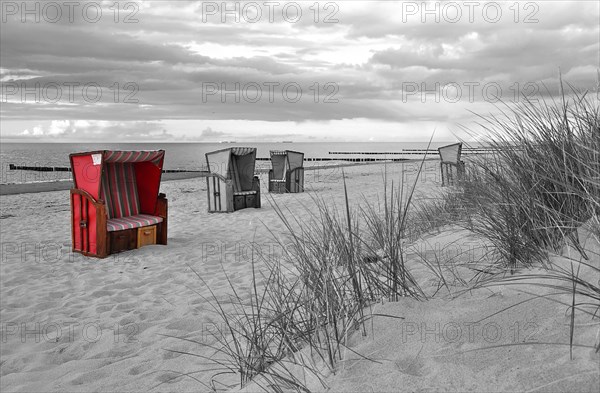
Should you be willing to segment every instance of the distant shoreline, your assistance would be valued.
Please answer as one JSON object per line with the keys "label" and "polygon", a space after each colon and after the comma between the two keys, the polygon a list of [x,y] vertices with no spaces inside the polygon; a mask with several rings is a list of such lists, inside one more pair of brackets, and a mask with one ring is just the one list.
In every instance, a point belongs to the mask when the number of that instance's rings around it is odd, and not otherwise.
{"label": "distant shoreline", "polygon": [[[0,185],[0,196],[9,195],[32,193],[50,192],[57,191],[62,191],[71,189],[73,185],[72,180],[61,180],[46,182],[7,184]],[[164,181],[181,180],[202,177],[203,173],[193,172],[181,172],[179,173],[167,173],[163,174],[162,179]]]}

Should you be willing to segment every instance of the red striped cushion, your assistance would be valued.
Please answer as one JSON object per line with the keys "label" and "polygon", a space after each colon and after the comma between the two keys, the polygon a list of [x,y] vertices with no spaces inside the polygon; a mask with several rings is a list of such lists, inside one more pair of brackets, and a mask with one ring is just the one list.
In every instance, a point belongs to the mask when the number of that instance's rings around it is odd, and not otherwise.
{"label": "red striped cushion", "polygon": [[137,215],[126,217],[109,219],[107,222],[107,232],[130,229],[152,225],[157,224],[163,221],[162,217],[153,216],[144,214]]}
{"label": "red striped cushion", "polygon": [[104,151],[103,161],[106,163],[114,163],[118,162],[122,163],[127,162],[137,162],[150,161],[157,165],[158,165],[163,158],[164,154],[163,149],[158,151]]}
{"label": "red striped cushion", "polygon": [[112,163],[110,164],[105,164],[104,171],[102,175],[102,197],[106,202],[108,218],[118,218],[137,215],[140,209],[136,181],[135,170],[132,164],[126,163]]}

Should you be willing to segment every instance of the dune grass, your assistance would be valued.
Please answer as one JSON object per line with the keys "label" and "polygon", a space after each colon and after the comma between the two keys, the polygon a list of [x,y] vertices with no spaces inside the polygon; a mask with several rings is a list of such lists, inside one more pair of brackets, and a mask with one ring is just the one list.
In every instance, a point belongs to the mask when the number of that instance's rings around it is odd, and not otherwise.
{"label": "dune grass", "polygon": [[[192,351],[177,351],[212,363],[213,380],[205,388],[219,390],[225,386],[226,375],[236,375],[241,386],[245,386],[251,381],[266,391],[280,391],[284,389],[306,392],[309,382],[324,384],[323,373],[335,372],[336,364],[344,359],[345,353],[352,352],[348,344],[349,335],[359,331],[366,336],[369,322],[374,316],[392,318],[397,316],[373,314],[369,306],[384,299],[393,301],[405,296],[425,300],[426,295],[405,264],[405,241],[417,174],[414,184],[407,185],[401,178],[396,187],[385,179],[383,186],[383,203],[355,207],[350,204],[343,175],[345,204],[340,210],[317,196],[313,196],[313,206],[306,207],[309,218],[301,220],[292,212],[270,201],[287,231],[286,237],[273,233],[273,237],[279,244],[282,254],[274,259],[259,253],[253,254],[251,295],[243,296],[230,281],[231,296],[227,303],[214,294],[205,300],[224,323],[224,328],[213,333],[215,344],[185,340],[211,350],[210,356],[196,354]],[[259,263],[264,269],[255,268]]]}
{"label": "dune grass", "polygon": [[547,248],[557,252],[566,240],[585,254],[579,246],[576,229],[589,219],[596,219],[600,213],[600,109],[594,99],[571,88],[571,96],[562,95],[561,101],[547,102],[541,99],[538,103],[529,101],[511,106],[503,117],[482,117],[483,131],[488,135],[483,142],[494,150],[492,155],[474,162],[465,182],[464,196],[466,201],[476,206],[480,221],[475,230],[494,238],[496,244],[511,267],[544,261],[543,251]]}
{"label": "dune grass", "polygon": [[313,197],[315,213],[310,215],[310,219],[300,222],[292,212],[283,209],[273,202],[273,206],[287,229],[287,237],[281,248],[285,251],[283,264],[293,268],[301,281],[304,308],[302,312],[310,322],[310,329],[303,335],[307,340],[302,344],[318,352],[330,370],[334,370],[337,362],[343,360],[343,354],[349,350],[347,343],[348,336],[355,331],[361,331],[365,336],[369,319],[374,316],[368,307],[383,299],[393,301],[405,295],[423,300],[426,296],[404,263],[404,231],[414,189],[406,186],[402,180],[397,188],[392,185],[388,192],[388,183],[384,180],[384,199],[381,205],[368,204],[354,208],[349,204],[347,188],[343,176],[345,204],[340,210],[317,197]]}
{"label": "dune grass", "polygon": [[[481,141],[492,149],[492,154],[472,161],[463,180],[459,195],[465,205],[473,207],[469,212],[473,231],[491,242],[497,255],[487,267],[481,270],[476,286],[509,285],[536,285],[553,291],[553,296],[570,295],[571,329],[571,352],[573,347],[574,323],[575,311],[584,312],[597,320],[600,310],[600,257],[599,253],[585,248],[580,239],[580,228],[585,225],[593,243],[600,244],[600,107],[596,99],[567,85],[570,94],[563,92],[559,101],[531,101],[510,105],[501,117],[492,116],[482,117],[481,126],[488,136]],[[518,270],[535,266],[544,268],[543,273],[523,273]],[[550,263],[554,255],[568,261],[567,265]],[[596,351],[600,350],[600,342],[596,342]],[[507,276],[508,271],[519,274]]]}
{"label": "dune grass", "polygon": [[[210,346],[215,356],[206,358],[217,366],[210,389],[218,390],[217,379],[224,374],[235,374],[243,387],[252,380],[267,391],[308,391],[309,380],[325,386],[324,371],[335,372],[336,366],[349,350],[348,337],[357,331],[365,335],[373,316],[370,306],[381,300],[395,301],[404,296],[425,300],[428,296],[407,265],[408,244],[423,234],[449,224],[459,225],[489,242],[493,246],[475,270],[474,283],[459,274],[453,261],[418,255],[421,263],[438,278],[438,290],[444,287],[451,293],[450,282],[475,288],[497,285],[537,285],[553,291],[549,296],[570,295],[571,301],[565,304],[571,312],[571,351],[574,346],[574,315],[578,310],[598,319],[600,308],[600,284],[592,279],[600,273],[599,254],[585,249],[577,230],[585,224],[596,243],[600,243],[600,110],[593,98],[572,89],[571,94],[562,96],[560,101],[525,102],[506,107],[502,116],[481,117],[481,125],[488,136],[481,142],[491,149],[491,154],[470,160],[458,187],[428,202],[415,205],[413,199],[416,182],[408,185],[402,178],[395,184],[384,177],[382,200],[365,202],[357,206],[350,205],[344,177],[345,204],[340,208],[328,204],[322,199],[313,195],[314,206],[308,207],[309,219],[302,221],[292,212],[270,201],[288,232],[285,238],[272,234],[284,252],[280,259],[257,258],[267,270],[257,273],[254,258],[251,297],[240,295],[232,283],[230,304],[222,304],[215,295],[207,301],[225,322],[226,329],[215,333],[216,344]],[[552,257],[562,253],[566,246],[578,255],[567,254],[568,266],[552,264]],[[544,273],[523,273],[523,268],[541,267]],[[600,351],[600,342],[594,346]]]}

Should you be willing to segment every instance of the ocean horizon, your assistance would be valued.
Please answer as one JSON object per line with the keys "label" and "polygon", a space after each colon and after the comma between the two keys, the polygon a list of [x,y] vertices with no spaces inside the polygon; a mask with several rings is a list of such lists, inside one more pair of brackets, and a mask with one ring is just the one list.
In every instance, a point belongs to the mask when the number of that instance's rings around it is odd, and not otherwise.
{"label": "ocean horizon", "polygon": [[[413,150],[427,149],[429,141],[421,142],[272,142],[250,143],[244,142],[176,143],[170,142],[150,143],[0,143],[0,163],[1,167],[0,184],[44,182],[71,179],[71,172],[45,172],[22,170],[11,170],[9,165],[35,167],[69,167],[69,153],[99,150],[165,150],[164,170],[185,170],[196,171],[207,170],[205,154],[211,151],[238,146],[249,146],[257,148],[257,159],[269,159],[269,150],[291,150],[303,152],[306,160],[320,158],[340,161],[359,158],[393,159],[417,159],[423,156],[415,153]],[[429,144],[429,149],[434,150],[450,142],[438,142]]]}

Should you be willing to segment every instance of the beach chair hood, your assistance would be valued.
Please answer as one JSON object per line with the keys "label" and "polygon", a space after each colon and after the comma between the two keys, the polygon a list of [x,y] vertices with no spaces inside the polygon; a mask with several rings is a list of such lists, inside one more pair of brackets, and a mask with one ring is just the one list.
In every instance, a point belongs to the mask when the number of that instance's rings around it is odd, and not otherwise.
{"label": "beach chair hood", "polygon": [[225,179],[232,180],[237,191],[246,190],[251,189],[254,176],[256,153],[256,148],[246,147],[234,147],[211,152],[206,154],[208,168],[211,173],[216,173]]}
{"label": "beach chair hood", "polygon": [[[106,150],[100,151],[70,154],[70,158],[74,184],[75,188],[83,190],[87,192],[96,199],[103,199],[109,195],[102,195],[102,181],[110,181],[129,170],[131,174],[131,179],[123,179],[125,186],[132,188],[131,192],[135,192],[139,198],[139,212],[152,214],[155,208],[159,190],[164,160],[164,150],[150,151],[113,151]],[[123,170],[115,171],[110,169],[118,167]]]}
{"label": "beach chair hood", "polygon": [[293,170],[298,168],[303,167],[304,155],[303,153],[287,150],[288,161],[289,165],[289,170]]}
{"label": "beach chair hood", "polygon": [[440,155],[441,161],[445,163],[457,163],[460,161],[460,157],[461,153],[462,143],[457,143],[449,145],[438,148],[438,151]]}
{"label": "beach chair hood", "polygon": [[273,173],[273,179],[285,179],[285,175],[287,168],[286,169],[287,163],[287,156],[285,151],[276,151],[270,151],[270,156]]}
{"label": "beach chair hood", "polygon": [[285,179],[286,173],[289,169],[289,171],[302,167],[303,167],[304,154],[302,153],[289,150],[270,150],[270,155],[273,172],[273,179]]}

